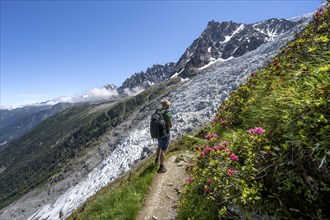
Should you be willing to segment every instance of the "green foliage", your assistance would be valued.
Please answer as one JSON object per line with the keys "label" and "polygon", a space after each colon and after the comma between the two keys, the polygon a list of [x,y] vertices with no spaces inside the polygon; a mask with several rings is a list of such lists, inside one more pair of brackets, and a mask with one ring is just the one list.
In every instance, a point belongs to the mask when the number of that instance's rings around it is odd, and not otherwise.
{"label": "green foliage", "polygon": [[[329,216],[330,180],[329,161],[330,153],[329,149],[330,143],[330,110],[329,106],[330,94],[330,55],[329,48],[330,26],[329,9],[320,9],[314,14],[312,22],[285,48],[281,48],[280,52],[263,70],[253,73],[248,81],[231,94],[230,98],[222,104],[214,121],[209,127],[205,128],[204,134],[213,133],[220,135],[221,139],[217,139],[217,135],[205,136],[209,139],[206,145],[199,146],[195,161],[187,179],[186,190],[181,202],[179,215],[181,219],[194,218],[200,214],[199,207],[201,202],[207,204],[203,206],[207,210],[200,219],[236,218],[248,218],[269,216],[281,219],[323,219]],[[262,127],[262,134],[256,134],[249,128]],[[240,159],[233,161],[232,153]],[[229,143],[228,147],[223,144],[225,140]]]}
{"label": "green foliage", "polygon": [[200,145],[205,143],[205,141],[200,139],[200,138],[194,136],[188,135],[184,135],[184,136],[177,140],[173,142],[169,148],[170,153],[171,152],[187,150],[192,150],[194,145]]}

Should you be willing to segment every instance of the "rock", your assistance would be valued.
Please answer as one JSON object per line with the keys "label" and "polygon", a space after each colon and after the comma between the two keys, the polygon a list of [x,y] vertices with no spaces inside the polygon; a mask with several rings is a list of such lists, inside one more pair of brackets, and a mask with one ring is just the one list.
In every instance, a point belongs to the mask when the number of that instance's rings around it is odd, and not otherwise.
{"label": "rock", "polygon": [[175,187],[175,192],[176,190],[177,194],[181,194],[181,190],[177,187]]}
{"label": "rock", "polygon": [[174,201],[176,201],[176,199],[168,195],[166,195],[166,198],[168,198]]}
{"label": "rock", "polygon": [[176,163],[180,162],[182,158],[178,156],[179,157],[176,157],[175,161]]}
{"label": "rock", "polygon": [[185,162],[183,160],[181,161],[176,165],[179,167],[183,166]]}

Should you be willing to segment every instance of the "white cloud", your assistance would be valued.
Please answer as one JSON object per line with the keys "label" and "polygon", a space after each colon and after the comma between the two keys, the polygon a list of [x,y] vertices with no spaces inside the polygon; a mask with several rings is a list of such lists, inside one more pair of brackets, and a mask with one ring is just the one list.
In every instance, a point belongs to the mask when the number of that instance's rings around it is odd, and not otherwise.
{"label": "white cloud", "polygon": [[94,88],[90,90],[90,91],[83,95],[69,96],[63,96],[47,101],[46,104],[53,105],[57,103],[65,102],[72,103],[85,102],[92,101],[105,100],[115,96],[118,96],[118,93],[116,89],[108,89],[104,87],[100,88]]}
{"label": "white cloud", "polygon": [[127,88],[124,89],[124,93],[128,95],[129,96],[134,96],[144,91],[145,89],[142,87],[138,86],[131,89]]}
{"label": "white cloud", "polygon": [[101,99],[105,99],[109,98],[113,96],[117,96],[118,94],[117,90],[109,90],[103,87],[101,88],[94,88],[92,89],[85,95],[83,97],[87,96],[89,98]]}

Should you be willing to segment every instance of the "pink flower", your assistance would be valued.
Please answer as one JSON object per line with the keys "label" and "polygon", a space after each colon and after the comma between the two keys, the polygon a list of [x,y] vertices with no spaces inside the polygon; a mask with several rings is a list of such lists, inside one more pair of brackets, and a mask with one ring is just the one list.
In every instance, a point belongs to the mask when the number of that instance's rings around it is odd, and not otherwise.
{"label": "pink flower", "polygon": [[223,151],[226,153],[230,154],[231,153],[230,149],[227,148]]}
{"label": "pink flower", "polygon": [[213,149],[208,147],[204,150],[208,153]]}
{"label": "pink flower", "polygon": [[207,186],[204,190],[205,193],[210,193],[211,191]]}
{"label": "pink flower", "polygon": [[201,151],[200,154],[201,157],[205,156],[205,155],[204,151]]}
{"label": "pink flower", "polygon": [[263,134],[264,132],[263,128],[259,127],[255,128],[256,135],[257,134]]}
{"label": "pink flower", "polygon": [[220,121],[219,120],[216,116],[213,121],[216,122]]}
{"label": "pink flower", "polygon": [[185,179],[185,181],[190,183],[191,182],[194,180],[190,177],[189,177]]}
{"label": "pink flower", "polygon": [[209,177],[207,181],[208,185],[212,184],[211,183],[211,179]]}
{"label": "pink flower", "polygon": [[233,153],[232,153],[230,157],[233,161],[238,161],[239,157],[237,156]]}
{"label": "pink flower", "polygon": [[201,148],[198,146],[193,147],[197,150],[199,150]]}
{"label": "pink flower", "polygon": [[224,141],[223,144],[226,148],[228,146],[228,142],[226,141]]}
{"label": "pink flower", "polygon": [[263,134],[264,133],[264,129],[260,127],[257,127],[253,129],[249,129],[248,132],[250,134]]}
{"label": "pink flower", "polygon": [[231,175],[235,174],[235,171],[231,169],[229,169],[225,172],[227,172],[227,174]]}
{"label": "pink flower", "polygon": [[194,164],[190,163],[186,165],[185,170],[187,171],[191,171],[193,169],[193,165]]}
{"label": "pink flower", "polygon": [[215,146],[212,148],[216,151],[220,149],[218,148],[221,146]]}
{"label": "pink flower", "polygon": [[222,120],[221,123],[222,126],[224,126],[228,123],[227,122]]}
{"label": "pink flower", "polygon": [[324,8],[319,8],[314,14],[314,15],[312,16],[317,17],[323,14],[324,12]]}
{"label": "pink flower", "polygon": [[220,139],[220,138],[217,134],[213,133],[211,134],[209,134],[205,135],[205,139],[209,140],[214,137],[218,139]]}

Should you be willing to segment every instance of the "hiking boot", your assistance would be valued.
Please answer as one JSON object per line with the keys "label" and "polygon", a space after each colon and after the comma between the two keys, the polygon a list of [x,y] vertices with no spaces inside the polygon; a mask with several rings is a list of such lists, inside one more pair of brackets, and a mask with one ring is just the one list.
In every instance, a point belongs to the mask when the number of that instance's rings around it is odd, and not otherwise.
{"label": "hiking boot", "polygon": [[164,165],[160,165],[160,166],[157,172],[160,173],[165,173],[167,170],[165,166]]}

